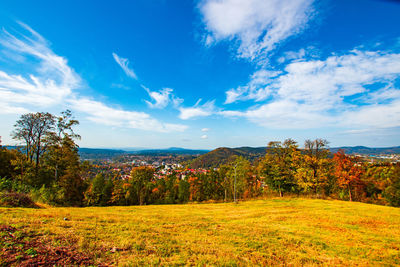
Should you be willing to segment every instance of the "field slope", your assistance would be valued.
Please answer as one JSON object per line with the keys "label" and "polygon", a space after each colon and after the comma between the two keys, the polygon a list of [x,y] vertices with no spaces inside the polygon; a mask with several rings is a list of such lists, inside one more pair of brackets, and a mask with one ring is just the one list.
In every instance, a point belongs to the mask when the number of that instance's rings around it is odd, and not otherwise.
{"label": "field slope", "polygon": [[32,231],[48,239],[54,246],[69,244],[76,246],[79,251],[87,252],[94,256],[94,263],[105,263],[119,265],[249,265],[357,265],[366,266],[387,265],[400,265],[400,209],[361,203],[323,200],[284,198],[243,202],[236,204],[201,204],[119,207],[61,208],[28,209],[18,208],[0,208],[0,224],[14,227],[23,231]]}

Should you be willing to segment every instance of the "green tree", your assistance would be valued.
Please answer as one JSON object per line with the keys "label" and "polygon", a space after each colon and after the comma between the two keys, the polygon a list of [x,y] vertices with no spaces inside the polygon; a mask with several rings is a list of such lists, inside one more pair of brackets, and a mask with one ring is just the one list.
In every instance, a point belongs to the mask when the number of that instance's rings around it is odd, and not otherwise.
{"label": "green tree", "polygon": [[189,201],[190,193],[190,186],[189,182],[184,179],[180,179],[182,180],[179,180],[178,194],[178,198],[180,203],[185,203]]}
{"label": "green tree", "polygon": [[0,178],[4,177],[5,178],[11,179],[11,178],[15,177],[16,173],[12,165],[12,163],[16,158],[16,152],[18,151],[11,151],[6,148],[2,147],[1,140],[1,136],[0,138]]}
{"label": "green tree", "polygon": [[150,192],[149,191],[149,186],[148,184],[152,181],[154,173],[154,169],[147,167],[137,167],[133,169],[132,168],[130,182],[132,186],[132,189],[135,194],[137,198],[137,202],[139,205],[143,205],[146,198]]}
{"label": "green tree", "polygon": [[235,158],[234,162],[231,162],[230,167],[227,173],[227,183],[229,190],[231,194],[231,198],[235,200],[242,198],[246,187],[246,181],[251,175],[251,167],[250,162],[246,159],[240,156]]}
{"label": "green tree", "polygon": [[265,181],[272,190],[279,192],[281,198],[285,192],[293,192],[297,190],[297,186],[294,179],[299,158],[300,154],[297,143],[291,139],[286,139],[283,143],[275,141],[269,143],[267,153],[264,159],[260,162],[261,166],[259,167],[260,175],[265,177]]}
{"label": "green tree", "polygon": [[393,170],[389,178],[389,184],[385,189],[383,193],[383,195],[390,205],[398,207],[400,207],[400,165],[398,162],[394,167],[393,165]]}

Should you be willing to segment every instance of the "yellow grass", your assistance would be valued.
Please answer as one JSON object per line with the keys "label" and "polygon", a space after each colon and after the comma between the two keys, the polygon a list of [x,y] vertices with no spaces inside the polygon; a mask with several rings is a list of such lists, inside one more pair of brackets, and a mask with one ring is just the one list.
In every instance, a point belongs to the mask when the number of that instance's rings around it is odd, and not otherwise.
{"label": "yellow grass", "polygon": [[243,202],[239,203],[136,206],[126,207],[54,208],[33,209],[15,208],[0,208],[0,223],[21,227],[47,235],[55,243],[66,243],[77,244],[82,251],[90,251],[95,253],[97,263],[109,263],[119,265],[213,265],[238,266],[259,265],[328,265],[332,266],[345,265],[373,266],[380,265],[400,265],[400,209],[368,204],[326,200],[284,198]]}

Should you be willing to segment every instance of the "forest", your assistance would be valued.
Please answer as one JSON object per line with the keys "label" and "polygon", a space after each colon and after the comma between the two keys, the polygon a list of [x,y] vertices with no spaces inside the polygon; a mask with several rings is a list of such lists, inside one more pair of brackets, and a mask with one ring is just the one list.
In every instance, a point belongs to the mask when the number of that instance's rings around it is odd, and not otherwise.
{"label": "forest", "polygon": [[8,149],[0,145],[0,206],[34,206],[36,202],[59,206],[96,206],[166,204],[209,201],[228,202],[249,199],[286,195],[365,202],[385,205],[400,206],[400,163],[367,163],[340,150],[333,154],[328,149],[328,141],[323,139],[306,140],[302,149],[296,141],[291,139],[269,142],[265,155],[261,159],[251,162],[242,156],[233,156],[229,161],[208,170],[183,176],[185,167],[161,178],[153,174],[160,170],[146,166],[132,168],[130,178],[124,179],[101,172],[94,172],[90,163],[80,159],[76,142],[81,137],[72,129],[80,123],[73,118],[71,111],[67,110],[58,116],[48,113],[30,113],[22,115],[15,125],[12,137],[21,144],[18,149]]}

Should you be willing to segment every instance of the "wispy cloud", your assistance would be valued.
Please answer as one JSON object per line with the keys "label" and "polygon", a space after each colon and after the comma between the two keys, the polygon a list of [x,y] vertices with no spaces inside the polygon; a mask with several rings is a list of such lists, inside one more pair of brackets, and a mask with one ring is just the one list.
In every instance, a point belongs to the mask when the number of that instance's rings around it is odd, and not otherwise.
{"label": "wispy cloud", "polygon": [[208,139],[208,136],[207,135],[203,135],[202,134],[201,139]]}
{"label": "wispy cloud", "polygon": [[22,58],[28,57],[32,57],[39,61],[33,68],[31,73],[26,75],[16,74],[11,74],[4,71],[0,70],[0,102],[3,107],[9,107],[4,109],[7,112],[16,112],[18,113],[27,111],[26,106],[30,105],[38,107],[48,107],[62,102],[64,98],[71,94],[73,90],[81,86],[81,78],[69,67],[66,59],[57,55],[49,48],[46,40],[40,35],[25,24],[18,23],[29,35],[20,34],[19,38],[3,29],[0,35],[0,44],[8,54],[15,54]]}
{"label": "wispy cloud", "polygon": [[116,53],[112,53],[113,57],[118,65],[120,66],[127,76],[128,76],[134,79],[138,79],[137,76],[133,70],[129,65],[129,60],[126,58],[119,57]]}
{"label": "wispy cloud", "polygon": [[253,75],[248,85],[227,91],[227,104],[235,100],[260,100],[260,95],[267,99],[267,103],[255,106],[245,111],[226,110],[219,113],[226,116],[244,117],[260,125],[277,128],[309,128],[333,125],[340,126],[346,126],[357,125],[361,127],[369,126],[390,127],[400,126],[400,89],[394,87],[394,81],[400,77],[400,54],[378,51],[366,51],[354,50],[347,54],[330,56],[324,60],[306,60],[293,62],[287,65],[282,73],[278,73],[273,77],[269,75]]}
{"label": "wispy cloud", "polygon": [[203,132],[207,132],[211,130],[208,128],[202,128],[201,131]]}
{"label": "wispy cloud", "polygon": [[229,104],[241,100],[251,100],[260,101],[264,100],[271,95],[272,91],[269,87],[273,82],[276,77],[280,74],[280,72],[261,69],[252,74],[250,78],[250,82],[244,86],[240,86],[237,88],[228,90],[226,93],[226,97],[225,104]]}
{"label": "wispy cloud", "polygon": [[[14,55],[27,63],[32,57],[36,60],[28,66],[20,65],[22,74],[9,73],[4,70],[0,70],[0,113],[24,113],[29,111],[30,107],[34,110],[62,105],[87,114],[89,120],[100,124],[138,129],[159,132],[172,132],[176,131],[180,132],[185,130],[188,126],[178,124],[163,123],[146,113],[137,111],[125,110],[121,108],[113,108],[101,102],[83,97],[79,95],[76,89],[84,87],[84,83],[79,75],[78,76],[69,65],[67,59],[56,54],[51,50],[47,41],[38,33],[25,24],[18,23],[25,30],[26,34],[12,34],[4,30],[0,33],[0,43],[6,55]],[[128,62],[115,55],[116,61],[118,58],[122,65],[128,67]]]}
{"label": "wispy cloud", "polygon": [[200,105],[201,99],[198,100],[196,104],[192,107],[179,107],[178,109],[180,112],[179,118],[185,120],[197,117],[206,117],[212,115],[215,111],[215,107],[214,102],[216,101],[209,101],[202,105]]}
{"label": "wispy cloud", "polygon": [[287,38],[300,32],[305,28],[314,11],[313,6],[313,0],[248,0],[244,1],[240,0],[201,0],[199,7],[207,33],[205,40],[207,45],[224,40],[233,40],[238,46],[237,52],[239,57],[249,58],[251,60],[255,60],[265,59],[268,53],[275,49],[276,46]]}
{"label": "wispy cloud", "polygon": [[187,126],[179,124],[162,123],[151,117],[148,113],[133,111],[129,111],[118,108],[113,108],[103,103],[86,98],[80,98],[76,99],[70,99],[69,102],[74,109],[85,113],[89,115],[88,119],[94,122],[106,125],[138,129],[159,132],[181,132],[187,129]]}
{"label": "wispy cloud", "polygon": [[148,88],[142,85],[142,86],[146,91],[149,95],[150,97],[153,101],[153,103],[149,101],[145,101],[150,108],[162,109],[166,107],[171,102],[176,109],[183,101],[183,99],[174,96],[173,91],[173,89],[169,88],[164,88],[158,92],[154,91],[152,91]]}

